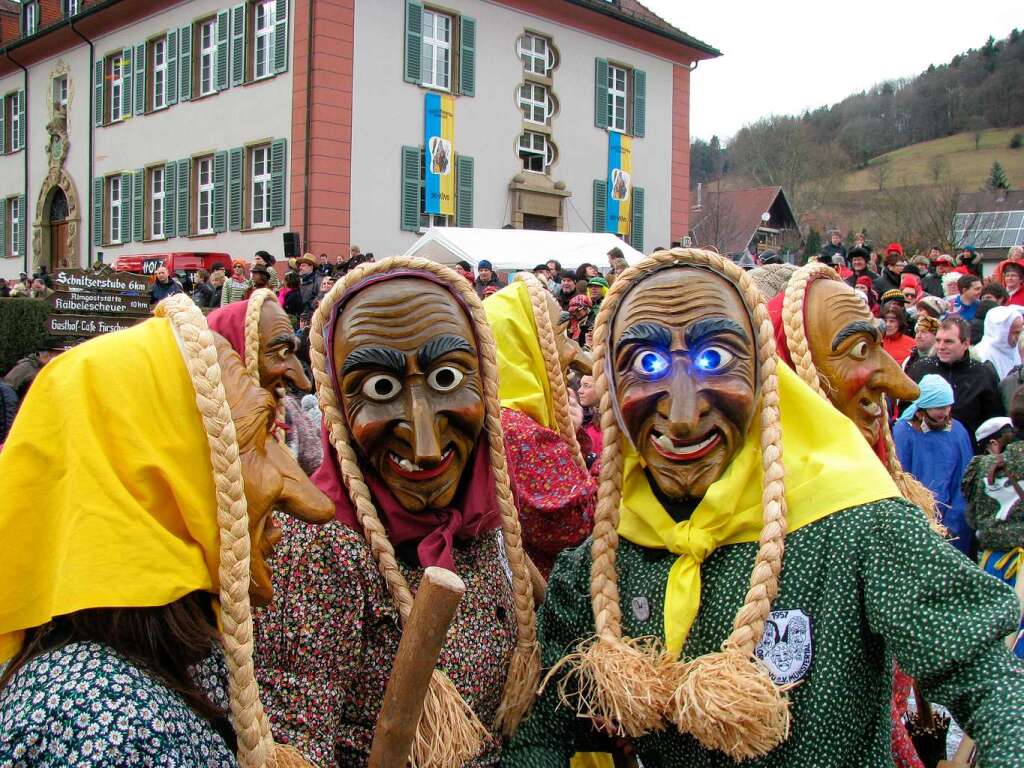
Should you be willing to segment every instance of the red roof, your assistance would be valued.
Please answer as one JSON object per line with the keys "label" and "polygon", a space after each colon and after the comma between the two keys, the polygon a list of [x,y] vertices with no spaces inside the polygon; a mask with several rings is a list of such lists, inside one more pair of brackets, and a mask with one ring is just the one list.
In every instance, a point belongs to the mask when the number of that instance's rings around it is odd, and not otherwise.
{"label": "red roof", "polygon": [[[702,201],[700,209],[695,208],[692,213],[693,228],[698,244],[707,244],[708,233],[701,231],[703,225],[711,216],[718,215],[723,221],[717,225],[720,240],[719,249],[723,254],[740,253],[746,249],[757,230],[762,224],[762,214],[771,210],[780,194],[789,213],[789,219],[795,219],[780,185],[733,190],[702,190]],[[783,229],[782,223],[770,220],[766,226]],[[691,195],[691,200],[695,200],[695,195]]]}

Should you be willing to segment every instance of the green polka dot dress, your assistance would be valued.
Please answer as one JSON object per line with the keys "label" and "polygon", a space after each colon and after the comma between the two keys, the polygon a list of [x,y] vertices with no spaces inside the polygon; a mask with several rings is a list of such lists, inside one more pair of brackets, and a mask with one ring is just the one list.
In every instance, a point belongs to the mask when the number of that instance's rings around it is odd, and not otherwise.
{"label": "green polka dot dress", "polygon": [[[1007,652],[1002,639],[1017,627],[1018,611],[1015,595],[931,531],[921,510],[901,500],[886,500],[841,511],[788,535],[779,592],[757,652],[778,682],[797,682],[790,695],[793,724],[790,739],[766,756],[743,764],[752,768],[857,768],[891,766],[890,717],[893,660],[920,683],[927,699],[947,706],[979,744],[981,768],[1024,766],[1024,664]],[[702,605],[684,648],[689,658],[717,650],[728,635],[747,588],[758,545],[752,543],[720,547],[702,566]],[[559,557],[538,619],[544,666],[551,666],[594,628],[589,594],[590,542]],[[502,764],[508,768],[545,768],[568,765],[574,751],[598,751],[605,742],[572,712],[558,705],[557,687],[551,682],[507,749]],[[621,540],[617,558],[624,629],[629,636],[663,635],[664,592],[674,555]],[[636,748],[645,768],[730,768],[736,764],[725,754],[706,750],[668,725],[663,731],[637,739]]]}

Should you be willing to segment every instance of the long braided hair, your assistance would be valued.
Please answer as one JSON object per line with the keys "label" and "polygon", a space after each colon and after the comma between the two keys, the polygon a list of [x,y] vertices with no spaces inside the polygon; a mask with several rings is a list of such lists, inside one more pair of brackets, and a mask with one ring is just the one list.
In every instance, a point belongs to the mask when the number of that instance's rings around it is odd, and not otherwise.
{"label": "long braided hair", "polygon": [[[773,597],[777,594],[787,525],[776,356],[772,324],[758,288],[738,266],[710,251],[677,248],[652,254],[619,275],[603,301],[594,332],[594,367],[604,445],[592,546],[591,597],[596,632],[553,670],[569,668],[559,684],[562,699],[582,716],[615,728],[621,735],[638,736],[662,728],[666,719],[708,748],[722,751],[739,760],[766,754],[788,737],[790,722],[788,700],[754,656],[755,644],[761,640]],[[619,305],[630,289],[656,270],[681,267],[705,269],[723,277],[737,290],[751,316],[756,339],[757,384],[761,399],[760,428],[763,471],[763,526],[749,588],[721,650],[690,661],[675,659],[657,638],[628,638],[623,635],[616,557],[623,474],[622,432],[615,411],[609,347],[612,327]]]}
{"label": "long braided hair", "polygon": [[[259,327],[262,308],[266,301],[276,301],[276,297],[271,289],[261,288],[252,292],[248,300],[244,321],[244,364],[246,372],[257,385],[261,387],[259,374],[260,332]],[[277,420],[280,424],[284,424],[286,419],[284,400],[286,390],[283,385],[277,387],[275,393]],[[283,429],[275,428],[275,435],[279,442],[285,443],[285,433]]]}
{"label": "long braided hair", "polygon": [[[497,360],[494,339],[481,302],[469,283],[453,270],[423,258],[395,257],[363,264],[348,273],[325,295],[314,315],[311,328],[311,358],[317,393],[332,445],[337,453],[344,485],[354,505],[367,542],[403,623],[409,618],[413,599],[411,588],[398,566],[395,552],[377,512],[359,464],[341,408],[341,397],[328,367],[328,333],[334,307],[342,297],[368,279],[396,271],[415,276],[416,272],[436,277],[466,308],[478,342],[489,458],[501,520],[506,555],[511,569],[517,628],[517,637],[495,726],[510,737],[532,704],[540,676],[539,656],[532,586],[523,547],[518,513],[514,505],[505,456],[498,391]],[[473,758],[489,734],[445,673],[435,668],[413,747],[411,762],[416,767],[457,768]]]}
{"label": "long braided hair", "polygon": [[274,744],[268,719],[260,701],[253,663],[253,625],[249,594],[251,546],[247,503],[245,495],[235,426],[224,388],[214,338],[200,309],[184,294],[167,298],[156,307],[155,315],[169,319],[182,348],[186,366],[193,383],[197,405],[207,434],[217,499],[217,516],[220,532],[219,564],[221,635],[229,677],[229,697],[231,717],[238,743],[238,761],[241,768],[280,768],[308,766],[307,762],[292,748]]}
{"label": "long braided hair", "polygon": [[[810,284],[816,280],[832,280],[842,282],[841,277],[831,268],[821,263],[810,263],[798,269],[793,275],[786,287],[782,315],[788,349],[795,369],[800,378],[824,399],[829,400],[828,392],[830,388],[828,382],[815,366],[806,336],[804,316],[806,296]],[[882,418],[881,433],[885,448],[885,466],[903,497],[923,510],[933,528],[941,534],[946,533],[940,521],[940,514],[933,494],[911,474],[903,470],[898,458],[887,418]]]}

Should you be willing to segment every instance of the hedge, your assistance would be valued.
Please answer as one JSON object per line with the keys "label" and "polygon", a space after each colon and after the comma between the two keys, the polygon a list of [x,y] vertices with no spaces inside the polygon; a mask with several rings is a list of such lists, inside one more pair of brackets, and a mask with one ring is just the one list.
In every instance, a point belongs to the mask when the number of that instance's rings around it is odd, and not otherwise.
{"label": "hedge", "polygon": [[6,374],[21,358],[37,350],[46,335],[45,322],[51,311],[49,304],[42,300],[18,297],[16,298],[0,298],[0,375]]}

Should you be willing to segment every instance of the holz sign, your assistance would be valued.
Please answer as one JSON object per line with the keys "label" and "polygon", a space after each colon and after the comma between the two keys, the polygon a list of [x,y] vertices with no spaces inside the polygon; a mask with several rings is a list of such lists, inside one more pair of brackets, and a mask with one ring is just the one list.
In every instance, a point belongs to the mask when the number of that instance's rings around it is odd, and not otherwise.
{"label": "holz sign", "polygon": [[134,317],[116,318],[100,316],[70,315],[51,315],[46,322],[47,333],[53,335],[83,337],[91,337],[128,328],[144,320],[142,317]]}
{"label": "holz sign", "polygon": [[57,313],[102,313],[122,315],[126,314],[145,315],[150,314],[150,305],[148,296],[127,296],[117,293],[74,293],[63,291],[57,291],[46,299]]}
{"label": "holz sign", "polygon": [[143,294],[147,293],[150,287],[148,282],[144,279],[128,273],[110,273],[104,274],[83,270],[61,270],[54,275],[54,281],[58,289],[116,292],[131,291]]}

